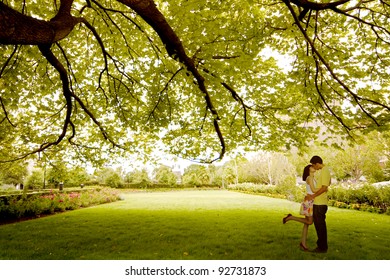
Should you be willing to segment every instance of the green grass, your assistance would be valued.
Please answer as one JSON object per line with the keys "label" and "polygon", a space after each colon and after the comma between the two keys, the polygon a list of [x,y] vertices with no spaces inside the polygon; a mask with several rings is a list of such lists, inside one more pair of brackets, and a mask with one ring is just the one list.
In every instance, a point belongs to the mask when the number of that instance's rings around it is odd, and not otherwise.
{"label": "green grass", "polygon": [[[327,215],[329,250],[327,254],[313,254],[300,251],[299,246],[302,225],[294,222],[282,224],[282,217],[288,213],[296,213],[300,205],[290,201],[221,190],[193,191],[123,193],[123,201],[73,211],[28,221],[0,226],[0,259],[36,260],[49,259],[79,259],[104,260],[131,259],[160,260],[164,259],[189,260],[261,259],[272,260],[316,259],[349,260],[390,260],[390,216],[330,207]],[[310,226],[308,245],[313,248],[316,240],[315,228]]]}

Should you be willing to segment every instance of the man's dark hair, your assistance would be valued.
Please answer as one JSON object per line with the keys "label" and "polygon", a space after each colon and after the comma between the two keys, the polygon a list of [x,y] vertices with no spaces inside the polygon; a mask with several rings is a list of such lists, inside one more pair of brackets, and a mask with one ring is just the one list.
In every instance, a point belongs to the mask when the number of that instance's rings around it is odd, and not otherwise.
{"label": "man's dark hair", "polygon": [[321,157],[317,156],[313,156],[310,161],[311,164],[315,164],[318,163],[323,164],[323,161]]}

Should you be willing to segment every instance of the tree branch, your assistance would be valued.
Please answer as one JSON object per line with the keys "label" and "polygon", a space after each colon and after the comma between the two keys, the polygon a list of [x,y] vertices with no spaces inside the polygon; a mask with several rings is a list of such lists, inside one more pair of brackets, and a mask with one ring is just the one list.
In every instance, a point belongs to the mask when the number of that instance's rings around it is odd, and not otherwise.
{"label": "tree branch", "polygon": [[0,95],[0,101],[3,111],[5,115],[5,117],[1,122],[0,120],[0,124],[6,119],[11,126],[16,127],[9,118],[7,110],[3,101],[3,99]]}
{"label": "tree branch", "polygon": [[[355,93],[336,75],[332,68],[329,64],[317,49],[315,45],[306,32],[300,23],[299,19],[291,5],[289,0],[282,0],[286,5],[290,11],[294,19],[294,20],[305,39],[309,44],[314,54],[317,56],[333,78],[352,98],[366,116],[372,120],[378,127],[381,126],[373,115],[372,115],[364,108],[360,102],[364,98],[362,98]],[[390,111],[390,107],[384,104],[380,104],[380,106]],[[375,104],[379,102],[372,102],[372,100],[365,100]],[[293,0],[299,3],[303,0]],[[339,1],[332,4],[344,2],[344,1]],[[335,4],[331,7],[335,8]],[[344,126],[344,122],[340,123]],[[336,119],[340,120],[339,118]]]}
{"label": "tree branch", "polygon": [[179,38],[160,11],[157,8],[153,0],[117,0],[132,9],[138,14],[156,31],[164,45],[169,55],[169,56],[185,65],[186,69],[194,76],[198,87],[203,94],[207,108],[212,114],[214,128],[218,136],[221,147],[220,156],[217,158],[211,161],[212,162],[223,158],[226,150],[226,146],[224,138],[218,122],[220,118],[213,104],[209,93],[205,84],[205,80],[196,67],[193,59],[189,57],[186,53],[183,45]]}
{"label": "tree branch", "polygon": [[[19,47],[17,46],[15,46],[11,54],[7,59],[0,71],[0,78],[2,77],[3,73],[4,73],[6,68],[9,64],[12,58],[16,53]],[[5,119],[12,125],[10,126],[16,127],[9,118],[8,113],[6,109],[5,105],[3,101],[3,99],[0,95],[0,100],[3,111],[5,115],[5,117],[0,123],[2,123]]]}
{"label": "tree branch", "polygon": [[147,119],[147,123],[148,122],[153,114],[154,117],[154,113],[157,109],[159,105],[162,98],[161,97],[164,91],[167,91],[170,83],[171,83],[179,72],[183,70],[183,69],[181,66],[171,77],[165,85],[163,89],[159,92],[159,96],[160,96],[158,100],[154,106]]}
{"label": "tree branch", "polygon": [[43,146],[45,149],[50,146],[59,144],[62,141],[66,134],[68,126],[70,122],[72,111],[72,93],[70,89],[68,75],[67,71],[60,61],[57,59],[50,49],[50,45],[39,45],[38,47],[42,54],[48,61],[59,73],[62,84],[63,95],[64,95],[66,102],[66,114],[62,131],[58,138],[55,142],[48,143]]}

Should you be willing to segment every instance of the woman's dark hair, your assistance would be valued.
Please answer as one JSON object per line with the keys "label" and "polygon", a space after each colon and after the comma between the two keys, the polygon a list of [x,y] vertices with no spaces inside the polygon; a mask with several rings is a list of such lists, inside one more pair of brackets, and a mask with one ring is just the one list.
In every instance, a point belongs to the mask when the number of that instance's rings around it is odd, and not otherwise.
{"label": "woman's dark hair", "polygon": [[310,168],[312,165],[310,164],[306,166],[303,171],[302,180],[305,181],[306,181],[307,178],[310,174]]}

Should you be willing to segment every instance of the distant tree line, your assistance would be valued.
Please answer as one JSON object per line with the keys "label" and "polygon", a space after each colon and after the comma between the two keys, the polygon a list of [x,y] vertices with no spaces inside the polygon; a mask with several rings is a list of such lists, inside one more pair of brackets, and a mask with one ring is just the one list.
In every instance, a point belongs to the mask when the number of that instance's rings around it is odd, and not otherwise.
{"label": "distant tree line", "polygon": [[389,133],[382,134],[374,133],[363,143],[341,148],[323,146],[314,144],[303,153],[293,150],[286,153],[260,151],[250,156],[239,156],[222,164],[214,164],[206,165],[194,164],[190,165],[181,173],[169,166],[161,165],[150,171],[145,168],[135,169],[129,172],[125,172],[128,166],[124,166],[117,168],[108,167],[96,169],[93,174],[89,174],[85,168],[79,165],[69,166],[63,161],[45,163],[40,161],[32,171],[28,172],[27,163],[17,162],[3,164],[0,170],[0,185],[9,185],[24,184],[25,187],[37,189],[58,187],[59,183],[64,183],[65,187],[71,187],[92,184],[99,184],[117,188],[130,187],[147,187],[153,184],[164,186],[215,186],[224,187],[231,184],[248,183],[267,185],[289,186],[294,185],[300,176],[304,166],[309,163],[310,157],[315,154],[322,156],[326,164],[330,166],[332,173],[332,178],[338,181],[347,181],[352,182],[367,181],[371,183],[390,180],[390,140]]}

